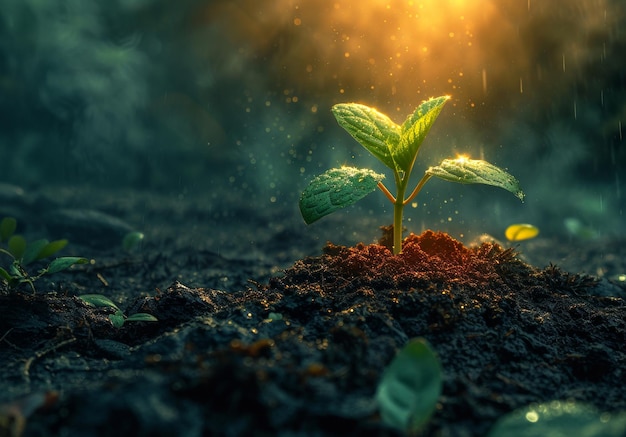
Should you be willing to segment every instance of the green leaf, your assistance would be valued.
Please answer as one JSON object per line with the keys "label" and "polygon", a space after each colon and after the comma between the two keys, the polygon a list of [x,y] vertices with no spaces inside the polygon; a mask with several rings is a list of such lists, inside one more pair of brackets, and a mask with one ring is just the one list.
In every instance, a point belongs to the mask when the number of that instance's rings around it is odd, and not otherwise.
{"label": "green leaf", "polygon": [[506,228],[505,232],[505,236],[508,240],[512,242],[521,241],[534,238],[539,234],[539,228],[531,224],[513,224]]}
{"label": "green leaf", "polygon": [[0,223],[0,242],[6,241],[13,235],[15,231],[17,226],[17,222],[15,218],[11,217],[4,217]]}
{"label": "green leaf", "polygon": [[551,436],[602,437],[623,437],[626,429],[626,412],[619,413],[603,414],[588,405],[567,401],[555,401],[547,403],[536,404],[516,410],[499,419],[489,433],[487,437],[540,437]]}
{"label": "green leaf", "polygon": [[442,390],[442,375],[440,365],[434,353],[423,338],[411,339],[397,355],[391,363],[385,370],[383,377],[378,386],[376,396],[382,419],[388,425],[404,433],[408,431],[414,433],[427,423],[435,409],[437,402]]}
{"label": "green leaf", "polygon": [[158,319],[152,315],[147,313],[135,313],[127,318],[126,321],[139,321],[154,322],[158,321]]}
{"label": "green leaf", "polygon": [[436,120],[446,102],[451,97],[447,96],[442,96],[437,98],[432,98],[421,103],[417,109],[406,119],[401,128],[401,136],[396,146],[391,148],[391,154],[398,168],[407,173],[411,171],[420,147],[430,129]]}
{"label": "green leaf", "polygon": [[122,241],[122,246],[124,251],[129,252],[139,245],[144,238],[144,234],[140,232],[134,231],[135,232],[130,232],[125,235]]}
{"label": "green leaf", "polygon": [[56,240],[49,243],[45,246],[42,249],[37,255],[37,260],[42,259],[49,257],[63,249],[68,243],[68,240],[64,239]]}
{"label": "green leaf", "polygon": [[27,244],[25,240],[22,236],[18,235],[13,235],[8,241],[8,250],[15,259],[21,259],[25,253]]}
{"label": "green leaf", "polygon": [[396,165],[392,157],[391,151],[390,147],[395,147],[400,138],[400,127],[385,115],[375,109],[361,104],[351,103],[333,105],[332,111],[338,123],[354,138],[371,153],[392,170],[396,171]]}
{"label": "green leaf", "polygon": [[98,307],[110,307],[119,310],[119,309],[115,303],[105,296],[100,294],[87,294],[78,296],[80,299],[91,305]]}
{"label": "green leaf", "polygon": [[37,255],[42,249],[42,248],[48,244],[48,240],[44,239],[41,239],[27,244],[27,246],[21,261],[23,265],[26,265],[33,261],[37,259]]}
{"label": "green leaf", "polygon": [[117,310],[115,314],[113,314],[109,315],[109,319],[110,319],[114,327],[119,329],[120,328],[124,326],[125,320],[124,315],[121,310]]}
{"label": "green leaf", "polygon": [[6,281],[10,282],[13,278],[4,268],[0,267],[0,277],[4,278]]}
{"label": "green leaf", "polygon": [[439,166],[430,167],[426,172],[429,175],[438,177],[447,181],[468,184],[472,184],[477,183],[490,185],[502,188],[512,193],[523,202],[524,194],[520,187],[518,180],[507,172],[500,168],[482,160],[473,160],[463,157],[455,159],[444,159]]}
{"label": "green leaf", "polygon": [[309,224],[337,210],[352,204],[361,199],[376,189],[378,183],[385,177],[368,169],[359,169],[351,167],[342,167],[329,170],[313,179],[302,194],[299,202],[300,210],[305,222]]}
{"label": "green leaf", "polygon": [[78,264],[85,264],[89,262],[86,258],[78,257],[61,257],[57,258],[50,263],[46,269],[46,273],[49,274],[56,273],[63,270],[67,269],[73,265]]}
{"label": "green leaf", "polygon": [[14,279],[19,279],[20,281],[26,278],[25,274],[21,268],[21,264],[18,260],[14,260],[10,266],[9,271],[11,275]]}

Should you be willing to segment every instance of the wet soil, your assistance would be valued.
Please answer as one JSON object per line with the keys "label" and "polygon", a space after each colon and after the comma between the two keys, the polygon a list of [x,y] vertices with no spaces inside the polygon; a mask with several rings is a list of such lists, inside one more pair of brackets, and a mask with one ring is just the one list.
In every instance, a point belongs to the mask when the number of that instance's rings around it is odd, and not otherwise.
{"label": "wet soil", "polygon": [[[384,368],[410,338],[425,337],[438,355],[444,374],[443,393],[424,436],[483,436],[503,414],[534,402],[571,399],[588,403],[603,411],[625,411],[626,325],[625,286],[612,278],[624,269],[622,244],[558,245],[564,256],[554,254],[544,242],[528,247],[530,253],[488,242],[468,247],[444,233],[429,231],[406,237],[402,254],[395,256],[382,244],[359,244],[349,247],[312,240],[267,215],[251,216],[240,237],[256,243],[240,251],[217,250],[234,230],[228,228],[229,218],[189,204],[132,200],[145,206],[126,210],[124,200],[101,200],[96,209],[105,216],[72,213],[66,199],[60,204],[44,193],[35,200],[14,202],[11,211],[32,235],[45,229],[72,235],[80,250],[95,261],[36,283],[37,291],[0,289],[0,435],[135,436],[246,436],[397,435],[381,422],[373,395]],[[143,312],[156,316],[159,322],[128,322],[116,329],[108,317],[114,310],[89,306],[76,296],[89,293],[105,294],[120,305],[126,315]],[[106,244],[129,229],[109,217],[123,218],[127,223],[142,223],[151,235],[139,252],[126,253]],[[159,214],[162,220],[153,225],[141,215]],[[550,256],[570,263],[567,268],[549,263]],[[62,219],[35,211],[57,211],[63,207]],[[528,259],[549,262],[539,268]],[[73,192],[72,201],[80,205],[80,195]],[[212,243],[198,241],[198,231]]]}

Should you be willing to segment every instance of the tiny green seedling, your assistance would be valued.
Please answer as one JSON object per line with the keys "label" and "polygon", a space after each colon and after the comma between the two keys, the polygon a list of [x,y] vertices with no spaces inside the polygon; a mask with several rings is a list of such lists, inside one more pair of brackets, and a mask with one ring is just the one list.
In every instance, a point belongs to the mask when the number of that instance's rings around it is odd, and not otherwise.
{"label": "tiny green seedling", "polygon": [[152,315],[147,313],[136,313],[127,317],[124,314],[115,303],[105,296],[98,294],[88,294],[77,296],[82,300],[88,304],[97,307],[108,307],[116,310],[114,314],[110,314],[109,318],[112,324],[116,328],[122,328],[125,322],[136,322],[140,321],[151,322],[155,322],[159,320]]}
{"label": "tiny green seedling", "polygon": [[141,244],[145,237],[143,233],[137,231],[133,231],[126,234],[125,235],[122,240],[122,247],[124,251],[129,253],[138,248]]}
{"label": "tiny green seedling", "polygon": [[435,176],[447,181],[468,184],[478,183],[496,186],[510,191],[523,201],[524,195],[516,178],[505,171],[483,160],[475,160],[462,157],[455,159],[444,159],[439,165],[428,168],[423,176],[409,196],[405,197],[410,177],[419,149],[427,134],[450,96],[442,96],[424,101],[404,122],[401,126],[396,124],[387,116],[370,107],[355,103],[338,104],[332,107],[332,111],[339,124],[366,149],[393,171],[396,190],[395,197],[382,182],[385,176],[368,169],[361,169],[346,167],[332,169],[313,179],[301,195],[299,204],[301,213],[306,223],[310,224],[335,211],[352,204],[366,196],[378,187],[394,205],[393,240],[393,254],[401,253],[402,246],[402,222],[404,206],[411,202],[431,177]]}
{"label": "tiny green seedling", "polygon": [[20,235],[16,235],[17,222],[15,218],[5,217],[0,222],[0,243],[6,244],[6,248],[0,246],[0,252],[13,260],[7,269],[0,267],[0,279],[5,281],[10,288],[16,288],[19,284],[27,283],[35,293],[34,282],[44,275],[56,273],[66,269],[76,264],[86,264],[88,260],[82,257],[60,257],[51,261],[48,266],[40,270],[37,274],[32,276],[27,273],[26,266],[32,262],[48,258],[64,248],[69,241],[63,239],[50,242],[44,238],[29,243]]}
{"label": "tiny green seedling", "polygon": [[441,367],[435,354],[424,338],[413,338],[404,346],[385,370],[377,389],[376,398],[383,422],[396,429],[409,435],[415,434],[426,425],[435,410],[437,403],[442,391],[443,380]]}

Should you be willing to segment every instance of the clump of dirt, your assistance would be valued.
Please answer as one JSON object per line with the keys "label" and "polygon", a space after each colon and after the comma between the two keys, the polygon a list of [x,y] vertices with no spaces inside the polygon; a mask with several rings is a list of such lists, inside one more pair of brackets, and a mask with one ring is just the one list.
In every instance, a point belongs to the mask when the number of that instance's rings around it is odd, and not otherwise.
{"label": "clump of dirt", "polygon": [[[621,381],[626,363],[626,306],[622,298],[596,296],[596,279],[564,272],[553,265],[541,270],[522,262],[514,251],[489,242],[469,248],[445,234],[430,231],[405,238],[402,254],[394,256],[384,245],[337,246],[329,243],[321,256],[302,259],[266,283],[231,293],[213,289],[189,288],[177,282],[157,296],[136,298],[125,313],[147,312],[158,316],[160,323],[128,323],[118,330],[111,328],[104,310],[88,307],[71,295],[0,293],[0,313],[12,315],[0,320],[3,353],[0,358],[0,375],[12,387],[3,393],[0,413],[27,417],[24,435],[60,434],[69,435],[396,435],[380,422],[373,395],[384,368],[411,337],[425,337],[439,356],[444,373],[444,390],[436,412],[424,433],[431,436],[483,436],[500,416],[520,406],[557,399],[572,399],[592,404],[605,411],[626,410],[626,402]],[[59,393],[52,403],[36,393]]]}

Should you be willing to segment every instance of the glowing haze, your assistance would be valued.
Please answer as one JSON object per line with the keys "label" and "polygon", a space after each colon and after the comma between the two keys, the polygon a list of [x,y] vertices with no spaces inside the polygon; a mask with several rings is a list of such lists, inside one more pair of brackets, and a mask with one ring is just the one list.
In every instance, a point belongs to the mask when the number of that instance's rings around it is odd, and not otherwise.
{"label": "glowing haze", "polygon": [[[420,99],[447,93],[453,96],[453,104],[462,108],[480,108],[495,97],[500,103],[489,110],[500,110],[503,106],[514,107],[521,94],[533,95],[543,101],[547,88],[551,94],[565,90],[589,62],[600,60],[615,36],[616,27],[623,17],[621,8],[607,0],[579,2],[533,2],[529,0],[468,1],[456,0],[389,1],[385,0],[323,2],[315,0],[260,2],[250,0],[237,2],[219,2],[204,9],[202,23],[220,24],[227,38],[238,47],[238,55],[254,58],[273,69],[275,83],[302,94],[334,95],[336,99],[354,99],[374,101],[388,111],[394,109],[403,114],[412,109]],[[501,103],[505,96],[512,100],[508,103]]]}

